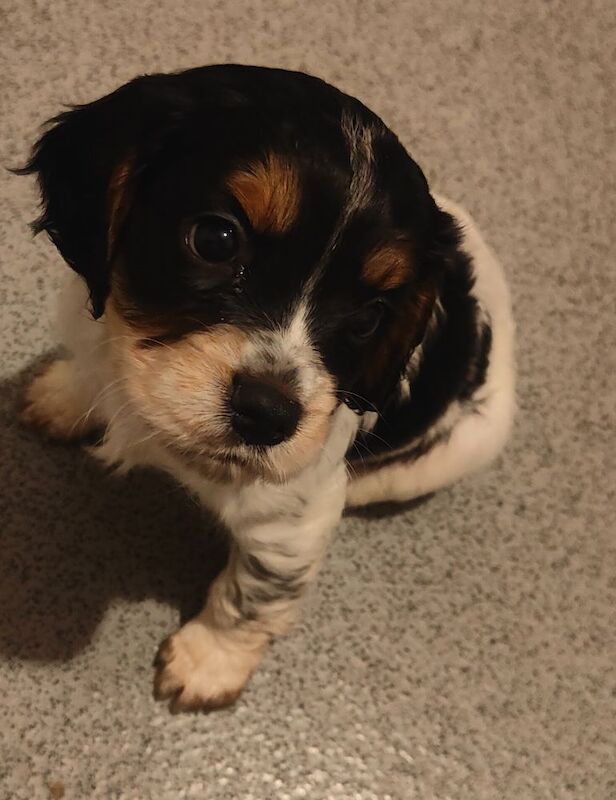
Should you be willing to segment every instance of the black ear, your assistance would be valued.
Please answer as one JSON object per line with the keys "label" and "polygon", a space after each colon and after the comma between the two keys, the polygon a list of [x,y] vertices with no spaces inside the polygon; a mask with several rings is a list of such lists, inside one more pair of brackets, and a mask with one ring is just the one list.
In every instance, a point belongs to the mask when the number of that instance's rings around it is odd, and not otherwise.
{"label": "black ear", "polygon": [[391,404],[398,403],[400,380],[405,374],[414,350],[425,341],[437,302],[450,275],[456,273],[460,258],[467,258],[460,251],[461,231],[452,216],[440,208],[427,190],[425,179],[417,166],[416,171],[424,185],[415,195],[416,228],[412,233],[413,240],[417,243],[412,279],[406,286],[398,290],[400,294],[390,315],[390,320],[376,346],[366,363],[360,378],[353,388],[355,393],[348,404],[360,411],[377,410],[381,411]]}
{"label": "black ear", "polygon": [[31,159],[19,174],[37,174],[42,198],[42,213],[33,226],[35,233],[46,231],[67,263],[86,280],[90,293],[93,314],[96,319],[103,313],[110,282],[110,234],[120,202],[134,176],[154,154],[166,136],[186,116],[188,99],[182,97],[172,76],[153,75],[138,78],[99,100],[61,114],[50,121],[52,127],[43,134],[34,147]]}

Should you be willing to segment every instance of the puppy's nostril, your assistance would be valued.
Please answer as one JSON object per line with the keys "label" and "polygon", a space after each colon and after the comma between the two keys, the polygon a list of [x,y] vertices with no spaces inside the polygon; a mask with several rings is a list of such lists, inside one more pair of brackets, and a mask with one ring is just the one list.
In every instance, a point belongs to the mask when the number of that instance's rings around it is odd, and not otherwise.
{"label": "puppy's nostril", "polygon": [[249,376],[235,376],[230,402],[232,413],[232,428],[248,444],[253,445],[270,446],[278,444],[292,436],[297,427],[301,412],[300,404],[286,396],[274,386]]}

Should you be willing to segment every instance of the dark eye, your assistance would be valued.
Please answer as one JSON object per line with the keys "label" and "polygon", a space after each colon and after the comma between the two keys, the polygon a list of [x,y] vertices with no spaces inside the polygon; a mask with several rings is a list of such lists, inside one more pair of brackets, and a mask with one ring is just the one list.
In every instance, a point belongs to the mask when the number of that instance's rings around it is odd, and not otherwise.
{"label": "dark eye", "polygon": [[239,225],[233,218],[221,215],[208,214],[201,217],[190,226],[186,234],[186,243],[194,255],[206,262],[213,264],[222,264],[232,262],[240,253],[242,238]]}
{"label": "dark eye", "polygon": [[364,341],[368,339],[376,333],[382,319],[385,309],[385,304],[381,301],[375,301],[366,306],[357,314],[354,317],[349,330],[352,337],[357,340]]}

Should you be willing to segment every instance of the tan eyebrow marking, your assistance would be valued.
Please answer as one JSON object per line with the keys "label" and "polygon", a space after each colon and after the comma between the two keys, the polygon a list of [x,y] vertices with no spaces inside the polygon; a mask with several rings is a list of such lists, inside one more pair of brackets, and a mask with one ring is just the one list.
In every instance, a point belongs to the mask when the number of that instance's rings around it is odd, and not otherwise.
{"label": "tan eyebrow marking", "polygon": [[384,291],[396,288],[402,285],[408,277],[412,269],[411,248],[410,242],[396,242],[376,247],[367,257],[362,268],[362,279],[368,284]]}
{"label": "tan eyebrow marking", "polygon": [[227,180],[227,186],[242,206],[255,230],[262,232],[283,233],[293,224],[297,217],[300,203],[300,188],[298,174],[290,162],[284,158],[274,153],[269,153],[264,160],[255,162],[233,173]]}

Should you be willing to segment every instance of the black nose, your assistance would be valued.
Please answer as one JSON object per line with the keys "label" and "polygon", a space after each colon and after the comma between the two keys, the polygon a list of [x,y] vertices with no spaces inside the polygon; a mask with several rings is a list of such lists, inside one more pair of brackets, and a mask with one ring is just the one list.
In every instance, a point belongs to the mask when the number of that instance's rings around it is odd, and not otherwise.
{"label": "black nose", "polygon": [[292,436],[297,427],[300,416],[300,405],[269,384],[248,376],[235,376],[230,402],[232,410],[232,427],[245,443],[252,445],[270,446],[278,444]]}

